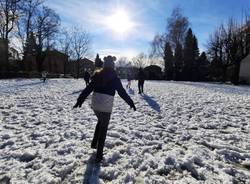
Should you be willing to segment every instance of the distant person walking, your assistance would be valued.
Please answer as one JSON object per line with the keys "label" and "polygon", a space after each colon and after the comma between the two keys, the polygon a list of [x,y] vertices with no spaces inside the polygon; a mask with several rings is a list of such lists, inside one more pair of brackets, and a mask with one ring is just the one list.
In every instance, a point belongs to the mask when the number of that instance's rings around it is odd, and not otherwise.
{"label": "distant person walking", "polygon": [[128,82],[126,86],[127,89],[130,89],[131,87],[132,78],[130,74],[128,74],[127,78],[127,82]]}
{"label": "distant person walking", "polygon": [[84,76],[83,77],[85,81],[87,87],[88,84],[89,86],[90,77],[91,77],[88,71],[87,70],[84,72]]}
{"label": "distant person walking", "polygon": [[132,109],[137,110],[132,100],[126,92],[122,85],[121,81],[118,77],[114,69],[115,66],[114,61],[112,56],[108,56],[104,58],[104,64],[101,70],[95,72],[90,83],[82,92],[78,98],[77,102],[74,106],[74,108],[80,107],[90,93],[93,91],[92,100],[91,106],[94,111],[95,115],[97,116],[98,122],[96,126],[94,136],[91,144],[91,148],[97,149],[96,162],[100,162],[103,158],[103,150],[105,142],[108,126],[112,110],[115,92],[116,90],[120,96]]}
{"label": "distant person walking", "polygon": [[47,73],[48,75],[47,71],[43,71],[42,74],[42,79],[44,84],[47,79]]}
{"label": "distant person walking", "polygon": [[144,93],[144,86],[145,78],[145,74],[142,68],[139,69],[138,78],[138,87],[139,93],[138,91],[139,94]]}

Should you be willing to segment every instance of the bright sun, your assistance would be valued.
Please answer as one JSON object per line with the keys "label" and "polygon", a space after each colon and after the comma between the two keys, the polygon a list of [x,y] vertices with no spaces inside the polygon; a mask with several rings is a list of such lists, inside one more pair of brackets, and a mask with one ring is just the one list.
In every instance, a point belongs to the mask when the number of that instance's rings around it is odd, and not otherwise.
{"label": "bright sun", "polygon": [[110,29],[114,32],[119,35],[124,35],[129,33],[135,25],[130,19],[127,12],[123,10],[118,10],[115,12],[110,16],[106,19],[105,23],[109,29]]}

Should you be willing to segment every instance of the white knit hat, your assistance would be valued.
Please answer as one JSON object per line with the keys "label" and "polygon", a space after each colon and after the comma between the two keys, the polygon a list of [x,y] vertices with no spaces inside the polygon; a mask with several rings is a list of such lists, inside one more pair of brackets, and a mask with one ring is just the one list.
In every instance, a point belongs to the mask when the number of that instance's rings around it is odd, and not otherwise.
{"label": "white knit hat", "polygon": [[109,55],[110,56],[104,57],[104,61],[103,68],[110,68],[114,69],[115,67],[114,59],[115,61],[114,57],[113,57]]}

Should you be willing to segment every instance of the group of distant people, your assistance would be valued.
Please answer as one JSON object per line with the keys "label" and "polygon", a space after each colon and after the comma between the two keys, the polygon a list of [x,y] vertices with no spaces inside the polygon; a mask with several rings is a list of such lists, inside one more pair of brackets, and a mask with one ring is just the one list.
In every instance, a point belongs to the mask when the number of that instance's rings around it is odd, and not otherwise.
{"label": "group of distant people", "polygon": [[[109,123],[112,111],[114,99],[115,92],[117,91],[119,96],[135,111],[137,110],[133,101],[127,93],[115,71],[114,57],[108,56],[104,58],[103,68],[97,69],[94,73],[92,77],[89,72],[85,71],[83,77],[86,83],[86,87],[81,93],[78,98],[76,103],[73,108],[81,107],[83,103],[89,95],[89,94],[93,92],[91,103],[91,107],[96,115],[98,120],[91,145],[91,148],[97,149],[96,158],[97,163],[101,162],[103,158],[103,151]],[[143,69],[139,69],[138,76],[137,75],[138,81],[138,88],[139,94],[144,93],[144,89],[145,75]],[[48,72],[44,71],[41,74],[41,79],[44,83],[47,79]],[[127,89],[131,89],[132,76],[129,75],[127,79],[128,81],[127,86],[126,84]]]}
{"label": "group of distant people", "polygon": [[[78,98],[76,103],[73,108],[81,107],[83,103],[89,95],[93,92],[91,103],[91,107],[97,117],[98,121],[96,125],[94,134],[93,139],[91,143],[91,148],[97,149],[96,156],[96,162],[98,163],[102,161],[103,157],[103,151],[106,137],[113,106],[115,92],[117,91],[119,96],[136,112],[136,108],[133,101],[127,93],[115,71],[114,57],[108,56],[104,58],[103,68],[99,69],[95,71],[92,77],[90,75],[86,70],[84,74],[84,79],[86,84],[86,88],[82,91]],[[143,93],[143,87],[145,79],[145,75],[142,69],[140,69],[138,75],[138,82],[139,94]],[[128,80],[127,88],[131,88],[131,82],[132,78],[129,75]]]}
{"label": "group of distant people", "polygon": [[[145,78],[145,74],[142,68],[140,68],[138,74],[138,94],[144,93],[144,86]],[[86,86],[89,85],[91,77],[90,73],[86,70],[84,73],[83,78],[85,82]],[[131,89],[132,79],[131,75],[129,74],[128,73],[127,79],[127,83],[126,87],[127,89]]]}
{"label": "group of distant people", "polygon": [[[144,89],[145,75],[143,71],[144,70],[140,68],[138,74],[138,94],[144,93]],[[131,88],[132,78],[129,74],[127,78],[128,84],[127,82],[126,88],[129,89]]]}

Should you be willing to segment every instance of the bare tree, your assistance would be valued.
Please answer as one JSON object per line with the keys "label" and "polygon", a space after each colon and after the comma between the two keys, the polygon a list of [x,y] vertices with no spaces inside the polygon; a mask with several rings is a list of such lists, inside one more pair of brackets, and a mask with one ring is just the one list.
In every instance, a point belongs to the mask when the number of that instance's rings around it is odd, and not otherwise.
{"label": "bare tree", "polygon": [[43,51],[44,48],[48,50],[49,50],[52,45],[52,40],[56,33],[58,33],[58,31],[60,24],[60,18],[57,13],[53,10],[45,6],[43,6],[37,13],[35,16],[34,32],[37,39],[37,57],[38,71],[42,71],[43,62],[44,58]]}
{"label": "bare tree", "polygon": [[155,57],[153,56],[152,58],[152,55],[149,55],[147,58],[147,65],[157,65],[161,67],[164,67],[164,60],[160,57]]}
{"label": "bare tree", "polygon": [[[22,2],[22,6],[20,6],[19,18],[17,24],[18,34],[16,35],[20,38],[22,45],[22,49],[24,53],[25,51],[25,46],[29,37],[31,33],[32,32],[34,31],[35,19],[36,12],[38,12],[41,5],[43,4],[44,0],[23,0]],[[24,54],[24,59],[25,57],[25,52]]]}
{"label": "bare tree", "polygon": [[[186,34],[189,24],[188,18],[182,15],[182,10],[178,7],[173,10],[173,11],[171,15],[167,20],[167,25],[166,32],[162,34],[157,34],[154,38],[154,39],[151,43],[151,47],[150,58],[154,58],[155,61],[163,61],[166,56],[167,52],[164,52],[166,44],[166,43],[170,43],[170,46],[174,49],[172,50],[176,50],[176,47],[179,46],[183,47],[183,45]],[[174,60],[175,63],[178,60]],[[166,64],[164,68],[167,68]],[[176,65],[177,66],[178,62]]]}
{"label": "bare tree", "polygon": [[131,63],[130,63],[128,58],[126,57],[121,57],[117,60],[116,65],[116,66],[121,67],[125,67],[131,65]]}
{"label": "bare tree", "polygon": [[[222,70],[221,71],[222,81],[225,82],[227,78],[226,73],[227,75],[227,68],[230,66],[234,65],[235,71],[232,77],[233,79],[232,83],[233,81],[236,85],[238,82],[238,78],[240,65],[240,61],[248,54],[246,51],[246,39],[247,41],[246,35],[247,35],[243,29],[244,25],[241,25],[236,22],[233,18],[230,18],[227,24],[223,24],[211,35],[207,46],[209,55],[215,67]],[[248,22],[247,20],[246,23]]]}
{"label": "bare tree", "polygon": [[233,74],[231,78],[231,82],[237,85],[239,82],[239,77],[241,61],[249,54],[249,47],[248,49],[250,30],[250,21],[249,16],[246,15],[245,22],[242,24],[237,24],[237,22],[236,21],[232,22],[232,32],[235,33],[231,35],[231,41],[229,47],[229,57],[231,61],[234,65],[234,70]]}
{"label": "bare tree", "polygon": [[164,56],[164,47],[166,40],[165,36],[164,35],[160,35],[159,34],[155,35],[155,36],[152,42],[151,43],[151,48],[150,57],[153,58],[153,57],[158,58],[163,58]]}
{"label": "bare tree", "polygon": [[80,61],[82,58],[87,56],[89,52],[90,48],[90,38],[89,34],[85,31],[79,28],[74,28],[72,34],[72,50],[73,56],[77,61],[77,70],[76,77],[79,78],[80,70]]}
{"label": "bare tree", "polygon": [[185,35],[189,26],[189,23],[188,18],[182,15],[182,11],[181,8],[178,7],[174,9],[170,17],[168,18],[167,23],[167,32],[166,36],[172,45],[174,49],[178,43],[179,44],[183,45],[184,41]]}
{"label": "bare tree", "polygon": [[21,1],[19,0],[0,0],[0,17],[1,22],[0,26],[0,35],[2,39],[6,39],[7,40],[9,39],[9,35],[10,33],[13,29],[17,20],[18,16],[18,3]]}
{"label": "bare tree", "polygon": [[136,56],[137,57],[132,58],[132,63],[135,67],[140,68],[144,68],[147,64],[147,58],[146,54],[142,53],[141,53]]}
{"label": "bare tree", "polygon": [[5,40],[6,46],[5,44],[6,49],[5,58],[5,63],[4,70],[8,69],[9,61],[9,56],[8,52],[9,48],[9,38],[10,34],[13,30],[17,20],[18,10],[18,3],[21,1],[19,0],[0,0],[0,38],[4,40]]}
{"label": "bare tree", "polygon": [[[58,41],[59,42],[58,47],[59,45],[59,50],[67,56],[67,58],[69,58],[72,54],[72,48],[71,50],[72,44],[72,39],[70,31],[65,28],[60,34]],[[66,70],[68,61],[68,59],[66,60],[64,62],[64,75],[66,74]]]}
{"label": "bare tree", "polygon": [[0,38],[3,39],[4,39],[4,33],[5,27],[4,29],[5,25],[5,17],[4,12],[1,6],[0,9],[1,7],[0,12]]}
{"label": "bare tree", "polygon": [[225,29],[224,25],[222,25],[217,28],[217,29],[210,37],[207,45],[208,49],[208,53],[212,61],[212,65],[216,68],[214,75],[217,77],[220,77],[224,82],[226,79],[226,74],[227,68],[229,64],[229,60],[225,60],[226,56],[225,54],[225,50],[227,50],[225,45],[227,44],[226,37]]}

